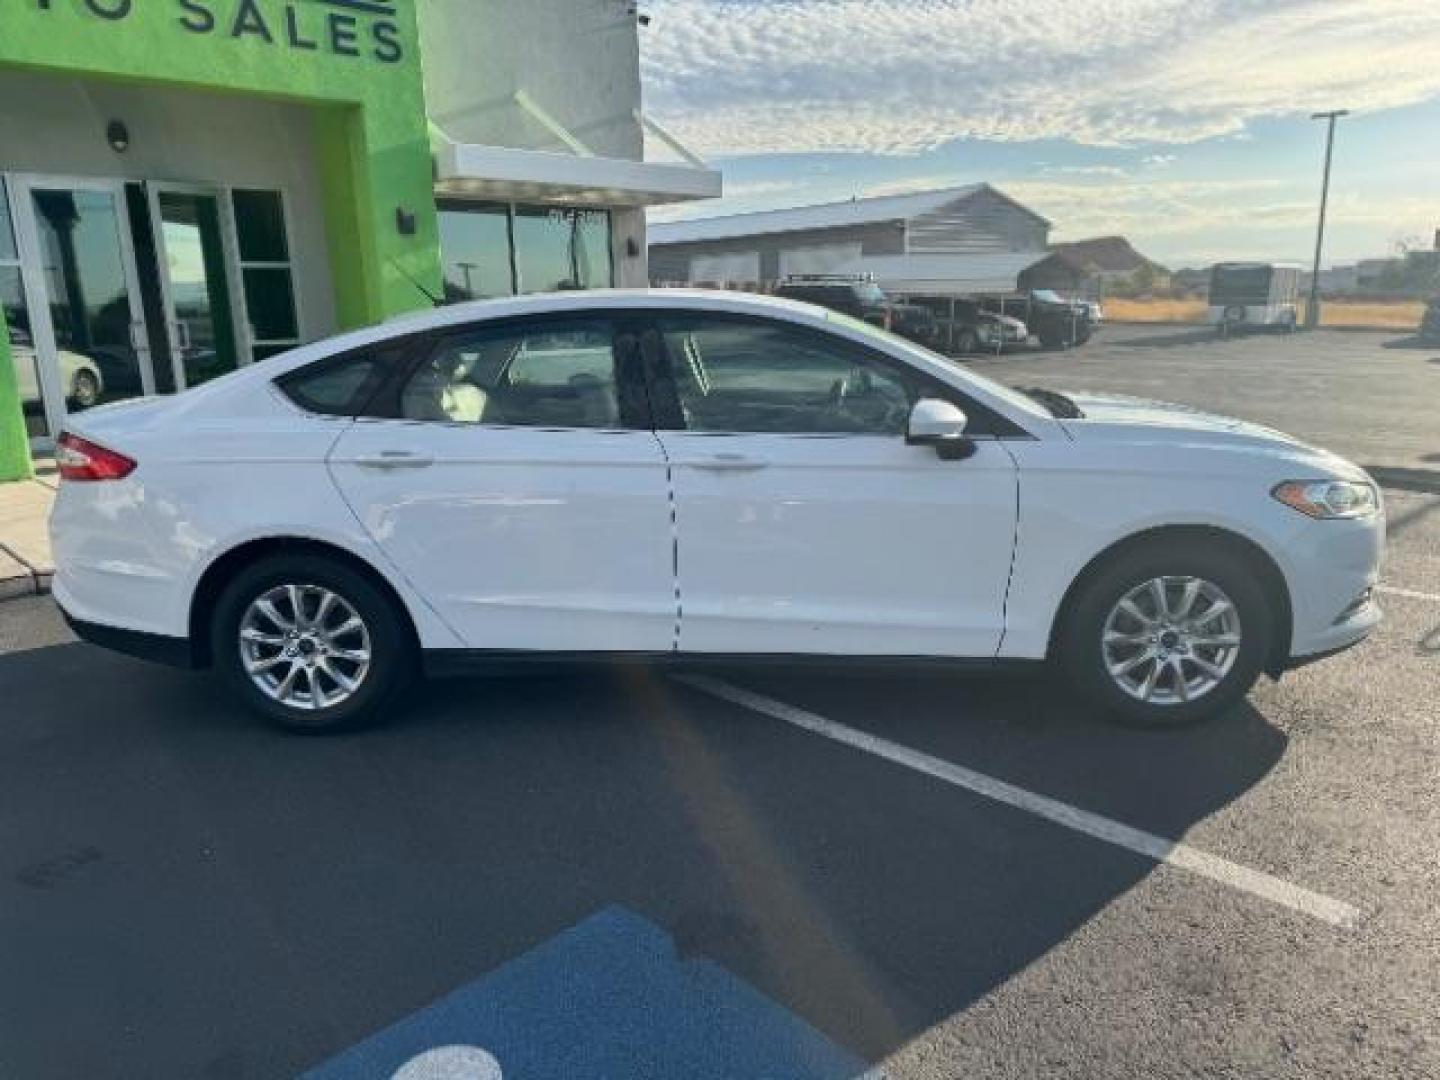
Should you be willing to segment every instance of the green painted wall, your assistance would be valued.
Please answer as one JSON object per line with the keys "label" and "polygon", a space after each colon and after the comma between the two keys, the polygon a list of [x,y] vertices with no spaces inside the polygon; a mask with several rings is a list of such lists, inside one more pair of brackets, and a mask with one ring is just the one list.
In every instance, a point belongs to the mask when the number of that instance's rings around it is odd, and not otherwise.
{"label": "green painted wall", "polygon": [[[96,79],[107,78],[278,98],[315,107],[318,155],[326,198],[326,224],[340,325],[360,325],[428,303],[406,274],[438,293],[440,286],[438,239],[414,0],[356,0],[354,9],[313,0],[6,0],[0,8],[0,64]],[[396,224],[397,206],[415,215],[415,234],[402,236]],[[0,418],[19,405],[0,376]],[[0,475],[5,471],[4,451],[0,448]]]}
{"label": "green painted wall", "polygon": [[4,314],[0,310],[0,482],[27,479],[33,474],[26,429],[19,397],[18,384],[9,346]]}

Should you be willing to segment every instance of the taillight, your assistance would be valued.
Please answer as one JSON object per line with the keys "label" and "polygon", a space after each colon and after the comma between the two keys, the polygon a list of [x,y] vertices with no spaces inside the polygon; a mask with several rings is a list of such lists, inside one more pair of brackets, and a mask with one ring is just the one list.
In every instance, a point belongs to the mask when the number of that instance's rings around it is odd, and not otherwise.
{"label": "taillight", "polygon": [[123,455],[68,432],[63,432],[58,440],[56,457],[61,479],[73,481],[102,481],[122,479],[130,474],[138,465],[135,461]]}

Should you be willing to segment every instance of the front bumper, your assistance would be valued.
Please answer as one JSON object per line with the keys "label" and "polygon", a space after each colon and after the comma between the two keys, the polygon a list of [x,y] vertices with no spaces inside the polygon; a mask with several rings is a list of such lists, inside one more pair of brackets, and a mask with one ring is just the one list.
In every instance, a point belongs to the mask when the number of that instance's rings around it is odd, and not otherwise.
{"label": "front bumper", "polygon": [[1374,596],[1385,539],[1385,520],[1382,513],[1370,518],[1347,521],[1330,520],[1307,522],[1290,538],[1284,550],[1292,610],[1292,636],[1287,668],[1348,648],[1365,639],[1383,619],[1383,613]]}

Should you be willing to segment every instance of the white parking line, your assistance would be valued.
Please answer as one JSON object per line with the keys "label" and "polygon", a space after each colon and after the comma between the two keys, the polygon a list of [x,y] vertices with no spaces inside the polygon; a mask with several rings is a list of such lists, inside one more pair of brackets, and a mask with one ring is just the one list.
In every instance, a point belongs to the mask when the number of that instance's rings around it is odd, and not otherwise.
{"label": "white parking line", "polygon": [[1152,834],[845,725],[791,705],[704,675],[677,676],[678,681],[698,690],[1038,816],[1065,827],[1262,898],[1333,925],[1346,928],[1356,926],[1361,912],[1354,906],[1160,836]]}
{"label": "white parking line", "polygon": [[1430,593],[1387,585],[1376,585],[1376,591],[1383,594],[1435,602],[1440,602],[1440,593]]}

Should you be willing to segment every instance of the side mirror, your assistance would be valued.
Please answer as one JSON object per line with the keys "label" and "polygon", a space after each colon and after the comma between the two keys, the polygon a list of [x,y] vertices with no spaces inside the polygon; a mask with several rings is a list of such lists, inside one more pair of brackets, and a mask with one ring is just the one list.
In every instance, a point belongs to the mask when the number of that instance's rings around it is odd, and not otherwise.
{"label": "side mirror", "polygon": [[973,441],[965,435],[968,419],[963,411],[950,402],[933,398],[925,398],[916,402],[909,416],[906,440],[908,445],[926,445],[934,447],[938,455],[947,460],[960,460],[968,457],[976,450]]}

